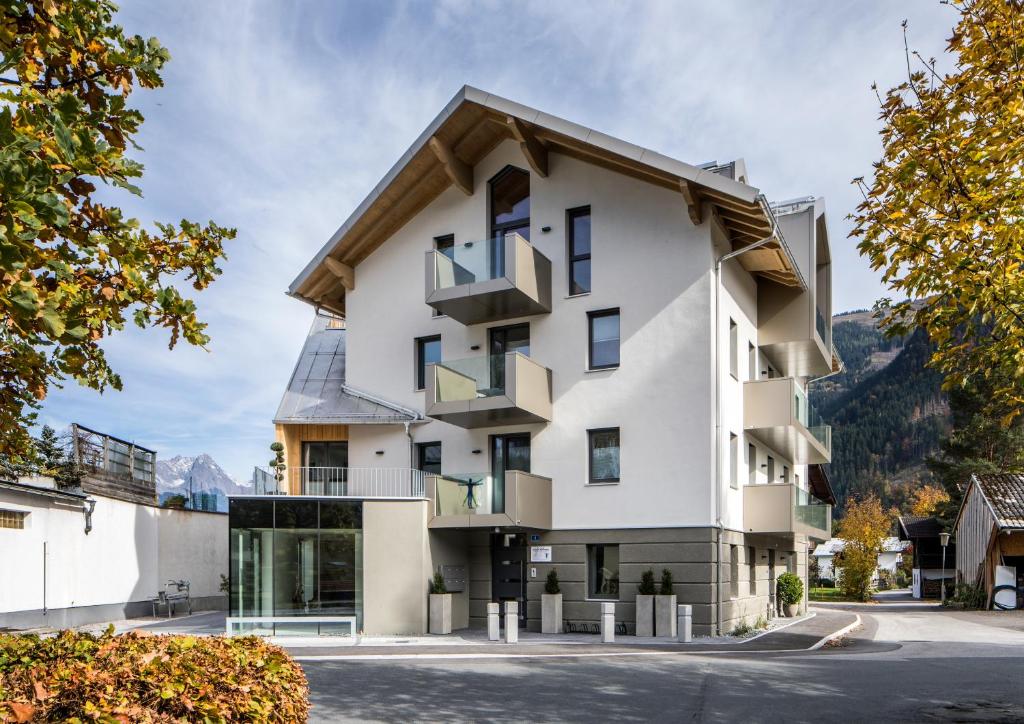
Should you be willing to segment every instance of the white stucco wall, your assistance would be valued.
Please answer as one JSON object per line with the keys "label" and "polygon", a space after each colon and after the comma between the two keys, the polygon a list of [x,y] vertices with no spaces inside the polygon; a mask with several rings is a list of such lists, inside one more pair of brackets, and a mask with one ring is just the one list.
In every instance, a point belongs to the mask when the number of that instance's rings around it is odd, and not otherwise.
{"label": "white stucco wall", "polygon": [[97,496],[92,519],[92,532],[85,534],[85,517],[80,506],[29,493],[0,488],[0,508],[28,512],[24,529],[0,528],[0,580],[7,582],[0,589],[0,613],[114,604],[144,600],[154,595],[168,578],[191,579],[193,597],[218,595],[220,573],[226,572],[228,535],[226,515],[166,510]]}
{"label": "white stucco wall", "polygon": [[[693,229],[680,195],[564,156],[551,155],[548,179],[531,174],[531,243],[552,260],[553,313],[531,317],[531,357],[553,370],[554,412],[550,424],[469,431],[436,421],[414,426],[415,441],[442,441],[445,472],[476,472],[488,469],[488,434],[532,431],[532,472],[553,478],[553,515],[555,528],[628,527],[707,525],[713,520],[710,486],[712,445],[710,361],[711,249],[708,228]],[[474,196],[450,188],[356,268],[356,288],[348,293],[348,383],[422,411],[424,393],[414,391],[414,338],[440,333],[445,360],[482,354],[490,325],[465,326],[449,318],[434,319],[424,300],[424,257],[436,236],[454,233],[457,243],[487,238],[487,182],[508,163],[529,170],[517,144],[507,140],[476,167]],[[592,294],[567,299],[565,210],[590,204],[592,216]],[[352,465],[408,466],[408,443],[399,427],[352,426],[349,457]],[[587,311],[621,308],[621,368],[614,370],[587,372]],[[616,426],[622,430],[621,484],[601,487],[586,485],[586,430]]]}

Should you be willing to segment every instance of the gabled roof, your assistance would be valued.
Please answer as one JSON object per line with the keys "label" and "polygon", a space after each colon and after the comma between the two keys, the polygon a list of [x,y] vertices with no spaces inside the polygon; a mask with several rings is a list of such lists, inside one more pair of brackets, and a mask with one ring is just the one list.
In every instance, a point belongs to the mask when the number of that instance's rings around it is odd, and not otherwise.
{"label": "gabled roof", "polygon": [[416,412],[356,390],[345,384],[345,342],[346,332],[339,320],[322,315],[316,315],[274,420],[275,424],[335,424],[412,422],[421,418]]}
{"label": "gabled roof", "polygon": [[899,532],[899,536],[901,540],[911,540],[921,538],[937,538],[944,529],[940,521],[933,517],[911,516],[898,516]]}
{"label": "gabled roof", "polygon": [[[463,86],[291,284],[288,294],[343,315],[345,290],[355,285],[352,269],[452,184],[471,194],[473,190],[473,168],[504,139],[517,140],[535,173],[546,176],[548,150],[576,158],[679,192],[681,205],[685,205],[694,224],[702,221],[702,202],[710,202],[737,249],[768,237],[778,230],[773,213],[758,190],[745,182],[741,163],[697,167],[469,86]],[[775,240],[739,257],[745,269],[787,285],[806,288],[806,283],[780,233]]]}
{"label": "gabled roof", "polygon": [[1024,474],[1006,473],[972,474],[972,483],[983,497],[991,511],[999,528],[1024,528]]}
{"label": "gabled roof", "polygon": [[[832,538],[818,545],[811,554],[816,557],[833,556],[841,552],[847,543],[843,538]],[[909,541],[903,541],[896,537],[887,537],[883,541],[880,553],[900,553],[906,550],[910,545]]]}

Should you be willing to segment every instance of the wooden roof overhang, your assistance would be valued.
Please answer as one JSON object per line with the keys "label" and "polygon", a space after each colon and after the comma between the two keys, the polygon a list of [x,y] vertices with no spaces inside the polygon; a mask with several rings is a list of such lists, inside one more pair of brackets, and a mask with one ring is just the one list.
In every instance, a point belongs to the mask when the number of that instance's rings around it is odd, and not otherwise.
{"label": "wooden roof overhang", "polygon": [[[473,168],[506,138],[518,141],[533,172],[546,177],[549,153],[559,153],[678,192],[693,224],[701,224],[708,209],[718,218],[736,250],[772,235],[777,226],[757,189],[704,168],[696,167],[467,86],[462,89],[436,118],[294,281],[287,293],[337,314],[345,315],[345,291],[355,287],[355,267],[452,184],[470,196],[473,192]],[[780,234],[774,240],[736,258],[746,270],[787,286],[807,288]]]}

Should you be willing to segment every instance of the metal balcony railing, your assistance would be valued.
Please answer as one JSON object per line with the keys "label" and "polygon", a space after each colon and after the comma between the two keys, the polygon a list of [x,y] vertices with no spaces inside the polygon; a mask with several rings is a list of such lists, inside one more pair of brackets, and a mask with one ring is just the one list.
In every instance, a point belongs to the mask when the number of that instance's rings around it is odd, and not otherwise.
{"label": "metal balcony railing", "polygon": [[272,471],[256,466],[253,479],[254,491],[257,495],[298,495],[365,498],[424,498],[426,494],[424,471],[407,468],[368,467],[287,467],[283,472],[283,480],[278,481]]}

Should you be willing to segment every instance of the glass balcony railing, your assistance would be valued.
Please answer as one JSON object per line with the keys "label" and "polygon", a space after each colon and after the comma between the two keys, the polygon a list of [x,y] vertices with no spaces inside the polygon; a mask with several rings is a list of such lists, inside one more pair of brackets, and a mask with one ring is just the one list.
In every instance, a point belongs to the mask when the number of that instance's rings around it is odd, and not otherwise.
{"label": "glass balcony railing", "polygon": [[496,481],[493,475],[485,473],[467,473],[436,476],[435,516],[446,516],[480,515],[504,512],[504,488],[503,481]]}
{"label": "glass balcony railing", "polygon": [[807,504],[805,505],[796,505],[794,509],[795,520],[799,523],[817,530],[830,530],[829,526],[830,516],[830,506],[826,504]]}
{"label": "glass balcony railing", "polygon": [[794,408],[793,415],[827,450],[831,450],[831,426],[825,423],[821,416],[809,401],[805,392],[799,386],[794,385],[795,392],[793,402]]}
{"label": "glass balcony railing", "polygon": [[505,245],[514,239],[514,234],[507,237],[501,236],[481,241],[471,241],[437,250],[435,258],[435,289],[441,289],[496,279],[505,276]]}
{"label": "glass balcony railing", "polygon": [[506,394],[506,370],[509,354],[482,356],[445,361],[436,364],[435,372],[437,381],[436,396],[437,402],[448,402],[492,397]]}

